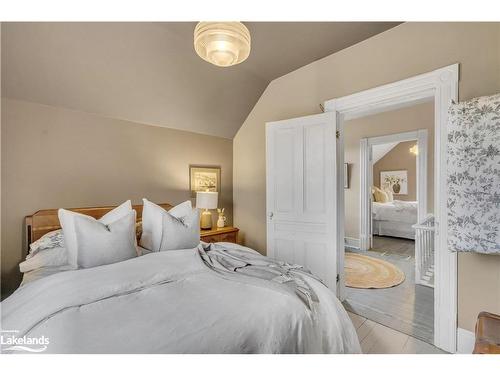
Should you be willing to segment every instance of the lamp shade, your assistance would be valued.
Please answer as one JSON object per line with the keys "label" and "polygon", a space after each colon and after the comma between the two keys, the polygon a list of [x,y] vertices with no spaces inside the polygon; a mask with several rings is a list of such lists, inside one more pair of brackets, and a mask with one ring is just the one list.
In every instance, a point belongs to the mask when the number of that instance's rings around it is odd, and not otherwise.
{"label": "lamp shade", "polygon": [[238,64],[244,61],[249,56],[251,45],[251,39],[249,31],[243,23],[239,22],[199,22],[196,27],[194,33],[194,45],[196,53],[203,59],[217,66],[224,67]]}
{"label": "lamp shade", "polygon": [[218,192],[197,192],[196,195],[196,206],[197,208],[206,209],[216,209],[218,205]]}

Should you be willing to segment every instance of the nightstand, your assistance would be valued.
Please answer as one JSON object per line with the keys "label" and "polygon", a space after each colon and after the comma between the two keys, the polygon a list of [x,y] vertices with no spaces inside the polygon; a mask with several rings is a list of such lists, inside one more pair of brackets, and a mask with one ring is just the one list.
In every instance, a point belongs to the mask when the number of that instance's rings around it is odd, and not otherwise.
{"label": "nightstand", "polygon": [[208,230],[200,230],[200,234],[201,240],[208,243],[221,242],[227,242],[238,243],[238,233],[239,229],[234,227],[222,227],[224,228],[219,228]]}

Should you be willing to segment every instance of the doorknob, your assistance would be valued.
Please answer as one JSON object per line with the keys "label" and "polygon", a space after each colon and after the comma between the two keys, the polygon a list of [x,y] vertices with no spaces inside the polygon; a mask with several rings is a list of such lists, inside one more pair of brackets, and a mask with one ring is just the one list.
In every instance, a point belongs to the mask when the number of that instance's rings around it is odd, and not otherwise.
{"label": "doorknob", "polygon": [[271,219],[272,221],[273,216],[273,212],[270,212],[269,215],[269,219]]}

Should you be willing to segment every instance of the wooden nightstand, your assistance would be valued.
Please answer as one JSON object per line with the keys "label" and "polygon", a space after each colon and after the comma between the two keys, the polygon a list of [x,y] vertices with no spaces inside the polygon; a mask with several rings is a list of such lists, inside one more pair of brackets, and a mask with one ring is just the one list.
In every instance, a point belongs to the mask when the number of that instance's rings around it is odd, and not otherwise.
{"label": "wooden nightstand", "polygon": [[210,243],[219,242],[227,242],[238,243],[238,233],[239,229],[234,227],[225,227],[223,228],[217,228],[209,230],[200,230],[200,236],[202,241]]}

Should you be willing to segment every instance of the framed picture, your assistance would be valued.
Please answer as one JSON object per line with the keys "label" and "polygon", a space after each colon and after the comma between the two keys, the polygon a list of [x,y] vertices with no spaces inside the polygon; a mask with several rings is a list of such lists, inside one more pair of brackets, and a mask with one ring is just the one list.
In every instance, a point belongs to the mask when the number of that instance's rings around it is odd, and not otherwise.
{"label": "framed picture", "polygon": [[395,194],[400,195],[408,195],[408,185],[407,170],[398,170],[396,171],[380,171],[380,184],[382,189],[386,189],[391,191]]}
{"label": "framed picture", "polygon": [[344,187],[345,189],[349,189],[349,172],[348,163],[344,163]]}
{"label": "framed picture", "polygon": [[190,177],[190,186],[191,196],[194,197],[196,196],[196,192],[201,191],[220,192],[220,184],[221,168],[217,166],[203,166],[189,165]]}

